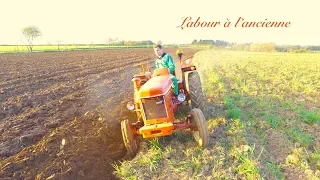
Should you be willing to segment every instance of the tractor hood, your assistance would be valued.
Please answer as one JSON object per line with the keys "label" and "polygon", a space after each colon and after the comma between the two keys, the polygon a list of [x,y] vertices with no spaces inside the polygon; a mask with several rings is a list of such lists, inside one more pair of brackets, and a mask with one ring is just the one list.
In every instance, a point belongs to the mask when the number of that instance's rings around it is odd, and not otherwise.
{"label": "tractor hood", "polygon": [[153,77],[148,81],[140,88],[139,93],[140,98],[145,98],[152,97],[165,94],[168,90],[169,91],[172,85],[172,81],[170,75],[159,75],[161,76],[157,76]]}

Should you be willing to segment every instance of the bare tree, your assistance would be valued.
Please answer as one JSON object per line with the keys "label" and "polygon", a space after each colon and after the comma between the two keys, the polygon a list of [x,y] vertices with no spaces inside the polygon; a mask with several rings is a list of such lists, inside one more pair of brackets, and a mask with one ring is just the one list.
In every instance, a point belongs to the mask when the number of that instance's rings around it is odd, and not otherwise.
{"label": "bare tree", "polygon": [[42,35],[42,34],[38,27],[34,26],[28,26],[22,29],[22,33],[26,39],[28,43],[27,44],[25,43],[26,46],[31,53],[33,49],[33,40],[37,37]]}
{"label": "bare tree", "polygon": [[58,45],[57,43],[58,47],[59,52],[60,50],[60,45],[61,41],[59,40],[57,41]]}
{"label": "bare tree", "polygon": [[16,43],[16,51],[19,52],[19,48],[18,41]]}
{"label": "bare tree", "polygon": [[113,38],[109,37],[107,41],[107,44],[111,45],[110,44],[113,46],[117,43],[118,43],[119,39],[117,38]]}

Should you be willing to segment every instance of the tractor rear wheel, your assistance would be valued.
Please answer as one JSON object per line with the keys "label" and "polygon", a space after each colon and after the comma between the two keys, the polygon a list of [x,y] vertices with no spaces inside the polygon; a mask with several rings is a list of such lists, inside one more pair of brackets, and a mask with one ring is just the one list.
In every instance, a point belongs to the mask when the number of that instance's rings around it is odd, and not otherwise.
{"label": "tractor rear wheel", "polygon": [[188,74],[188,81],[189,93],[191,97],[191,104],[192,108],[198,108],[203,112],[205,112],[204,106],[204,102],[203,97],[202,87],[199,74],[197,74],[199,73],[195,71]]}
{"label": "tractor rear wheel", "polygon": [[199,146],[204,147],[208,144],[208,134],[207,123],[203,114],[201,110],[197,108],[193,108],[189,113],[189,118],[191,125],[192,123],[192,128],[191,128],[194,138],[197,142]]}
{"label": "tractor rear wheel", "polygon": [[127,150],[128,155],[132,158],[135,156],[138,150],[137,143],[137,141],[135,137],[132,125],[130,121],[128,120],[125,120],[121,121],[121,128],[123,139],[124,144]]}

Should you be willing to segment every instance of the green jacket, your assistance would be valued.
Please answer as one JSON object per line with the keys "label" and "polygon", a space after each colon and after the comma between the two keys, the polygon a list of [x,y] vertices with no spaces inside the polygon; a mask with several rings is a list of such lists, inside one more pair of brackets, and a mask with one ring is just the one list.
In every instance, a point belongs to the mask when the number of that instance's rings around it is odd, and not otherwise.
{"label": "green jacket", "polygon": [[163,53],[162,57],[156,60],[155,65],[156,68],[169,68],[170,72],[170,74],[174,74],[175,68],[175,66],[172,58],[171,55],[167,54],[168,53]]}

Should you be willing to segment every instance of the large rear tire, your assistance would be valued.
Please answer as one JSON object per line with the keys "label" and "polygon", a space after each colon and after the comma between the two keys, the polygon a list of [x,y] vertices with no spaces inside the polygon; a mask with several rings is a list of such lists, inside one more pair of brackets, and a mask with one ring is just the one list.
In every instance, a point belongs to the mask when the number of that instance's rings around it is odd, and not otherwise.
{"label": "large rear tire", "polygon": [[191,110],[189,113],[190,116],[189,117],[190,123],[192,124],[192,128],[191,128],[194,138],[198,144],[200,146],[205,148],[208,143],[208,132],[207,123],[205,118],[201,110],[197,108],[193,108],[195,109],[191,109]]}
{"label": "large rear tire", "polygon": [[205,112],[203,96],[202,87],[199,74],[197,74],[199,73],[195,71],[188,74],[188,82],[189,92],[191,100],[191,104],[192,108],[199,108],[203,113]]}
{"label": "large rear tire", "polygon": [[132,125],[129,120],[125,120],[121,121],[121,128],[123,139],[124,144],[127,150],[128,155],[132,158],[136,155],[138,150],[137,141],[134,134]]}

